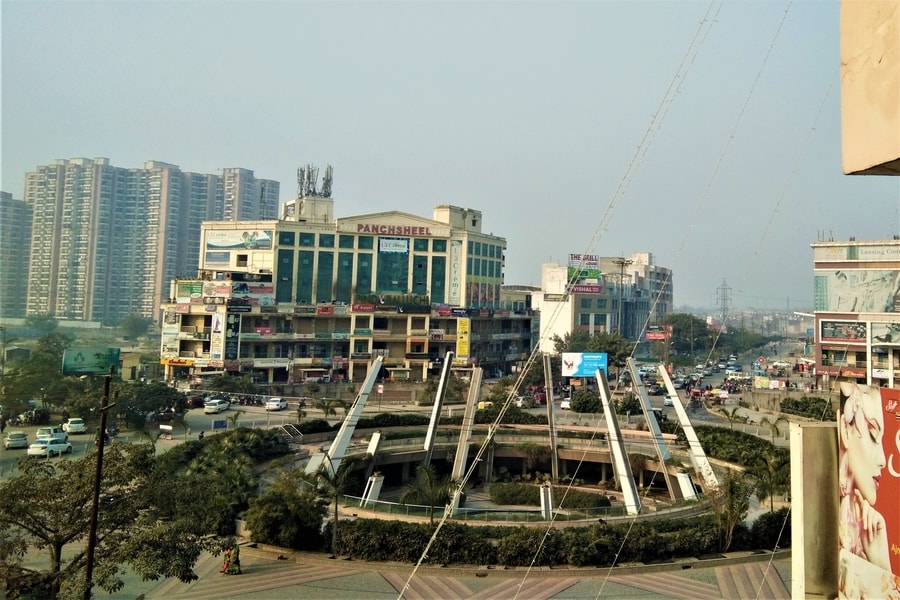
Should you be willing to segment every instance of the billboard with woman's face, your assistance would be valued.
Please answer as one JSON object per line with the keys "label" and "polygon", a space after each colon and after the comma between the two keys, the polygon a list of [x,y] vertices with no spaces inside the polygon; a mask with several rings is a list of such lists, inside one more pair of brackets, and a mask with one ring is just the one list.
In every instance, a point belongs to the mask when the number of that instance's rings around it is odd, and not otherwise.
{"label": "billboard with woman's face", "polygon": [[841,409],[838,414],[840,503],[839,516],[839,571],[838,596],[845,599],[879,598],[900,599],[900,390],[841,382]]}

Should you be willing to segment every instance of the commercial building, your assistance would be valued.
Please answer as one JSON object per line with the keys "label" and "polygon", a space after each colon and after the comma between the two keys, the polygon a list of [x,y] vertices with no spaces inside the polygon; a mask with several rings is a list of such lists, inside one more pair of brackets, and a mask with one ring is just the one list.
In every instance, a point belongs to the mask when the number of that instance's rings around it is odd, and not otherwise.
{"label": "commercial building", "polygon": [[886,387],[900,387],[900,240],[872,241],[851,241],[813,243],[815,287],[815,372],[817,383],[825,389],[836,379]]}
{"label": "commercial building", "polygon": [[262,383],[299,383],[323,379],[361,381],[373,355],[383,355],[386,377],[419,380],[439,371],[447,351],[452,351],[460,368],[478,363],[490,376],[507,373],[530,353],[532,311],[504,309],[501,299],[506,239],[483,233],[481,211],[445,205],[435,207],[432,219],[394,211],[334,219],[332,198],[321,195],[307,195],[286,204],[281,221],[205,222],[202,226],[199,277],[174,279],[169,300],[163,307],[161,358],[167,378],[200,377],[211,373],[232,372],[251,373]]}
{"label": "commercial building", "polygon": [[562,338],[576,330],[591,334],[620,332],[627,340],[642,341],[645,325],[662,322],[673,309],[672,270],[655,264],[651,253],[639,252],[627,257],[601,257],[594,255],[570,254],[566,266],[548,262],[542,265],[541,293],[537,294],[534,302],[541,315],[540,347],[543,352],[555,352],[553,341],[555,336]]}
{"label": "commercial building", "polygon": [[0,192],[0,275],[0,319],[21,318],[25,317],[26,299],[26,287],[23,283],[27,280],[32,223],[32,206],[26,202],[14,199],[11,193]]}
{"label": "commercial building", "polygon": [[96,321],[114,325],[130,314],[156,319],[170,280],[178,275],[196,273],[198,265],[200,224],[205,220],[232,218],[276,218],[279,182],[255,179],[247,169],[224,169],[222,176],[182,172],[176,165],[151,160],[138,169],[111,166],[107,158],[75,158],[40,166],[26,176],[25,202],[33,206],[33,228],[28,275],[26,314],[52,314],[61,320]]}

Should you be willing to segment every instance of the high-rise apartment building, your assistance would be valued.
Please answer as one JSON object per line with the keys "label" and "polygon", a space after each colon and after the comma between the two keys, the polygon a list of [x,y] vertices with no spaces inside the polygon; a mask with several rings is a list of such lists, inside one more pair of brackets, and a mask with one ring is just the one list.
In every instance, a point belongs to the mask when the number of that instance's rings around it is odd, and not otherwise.
{"label": "high-rise apartment building", "polygon": [[21,318],[25,316],[26,290],[24,283],[28,276],[28,262],[30,246],[32,219],[32,206],[22,200],[15,200],[10,193],[0,191],[0,318]]}
{"label": "high-rise apartment building", "polygon": [[130,314],[158,319],[160,303],[172,277],[196,272],[198,265],[200,225],[204,220],[276,218],[279,182],[255,179],[251,170],[227,168],[228,177],[182,172],[178,166],[158,161],[147,161],[142,168],[111,167],[107,158],[76,158],[41,166],[26,175],[25,202],[34,206],[34,226],[27,291],[27,314],[49,313],[61,319],[99,321],[114,325]]}

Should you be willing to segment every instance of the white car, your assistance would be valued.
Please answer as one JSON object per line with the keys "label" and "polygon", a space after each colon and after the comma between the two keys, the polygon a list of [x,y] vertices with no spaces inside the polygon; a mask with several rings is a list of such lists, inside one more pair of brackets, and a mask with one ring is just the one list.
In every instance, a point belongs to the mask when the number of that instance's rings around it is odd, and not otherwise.
{"label": "white car", "polygon": [[265,404],[265,411],[276,411],[286,409],[288,405],[284,399],[280,397],[274,397],[267,400]]}
{"label": "white car", "polygon": [[38,440],[32,443],[28,448],[26,452],[28,456],[41,456],[45,457],[72,453],[73,449],[72,445],[68,442],[59,438],[51,438]]}
{"label": "white car", "polygon": [[28,448],[29,444],[27,434],[22,431],[11,431],[6,434],[4,441],[4,449],[24,448]]}
{"label": "white car", "polygon": [[673,396],[667,394],[666,396],[665,394],[663,405],[669,407],[674,406],[674,401],[672,397]]}
{"label": "white car", "polygon": [[560,409],[567,410],[571,410],[571,398],[566,398],[561,401],[560,405]]}
{"label": "white car", "polygon": [[45,427],[40,427],[37,431],[35,436],[37,440],[42,440],[54,438],[61,439],[64,441],[68,441],[68,433],[65,432],[61,426],[47,426]]}
{"label": "white car", "polygon": [[62,429],[69,434],[84,433],[86,432],[86,425],[83,419],[79,418],[69,418],[67,422],[63,424]]}
{"label": "white car", "polygon": [[204,414],[216,414],[222,412],[226,410],[230,407],[230,402],[226,400],[222,399],[216,399],[205,403],[204,408]]}

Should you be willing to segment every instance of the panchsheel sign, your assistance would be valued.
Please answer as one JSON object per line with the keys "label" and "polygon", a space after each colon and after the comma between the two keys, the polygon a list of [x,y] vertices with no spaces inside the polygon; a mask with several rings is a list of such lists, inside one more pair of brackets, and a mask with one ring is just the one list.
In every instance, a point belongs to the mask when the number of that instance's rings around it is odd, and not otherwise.
{"label": "panchsheel sign", "polygon": [[63,356],[62,371],[64,375],[108,374],[111,366],[114,372],[118,371],[120,364],[120,348],[73,348],[65,350]]}

